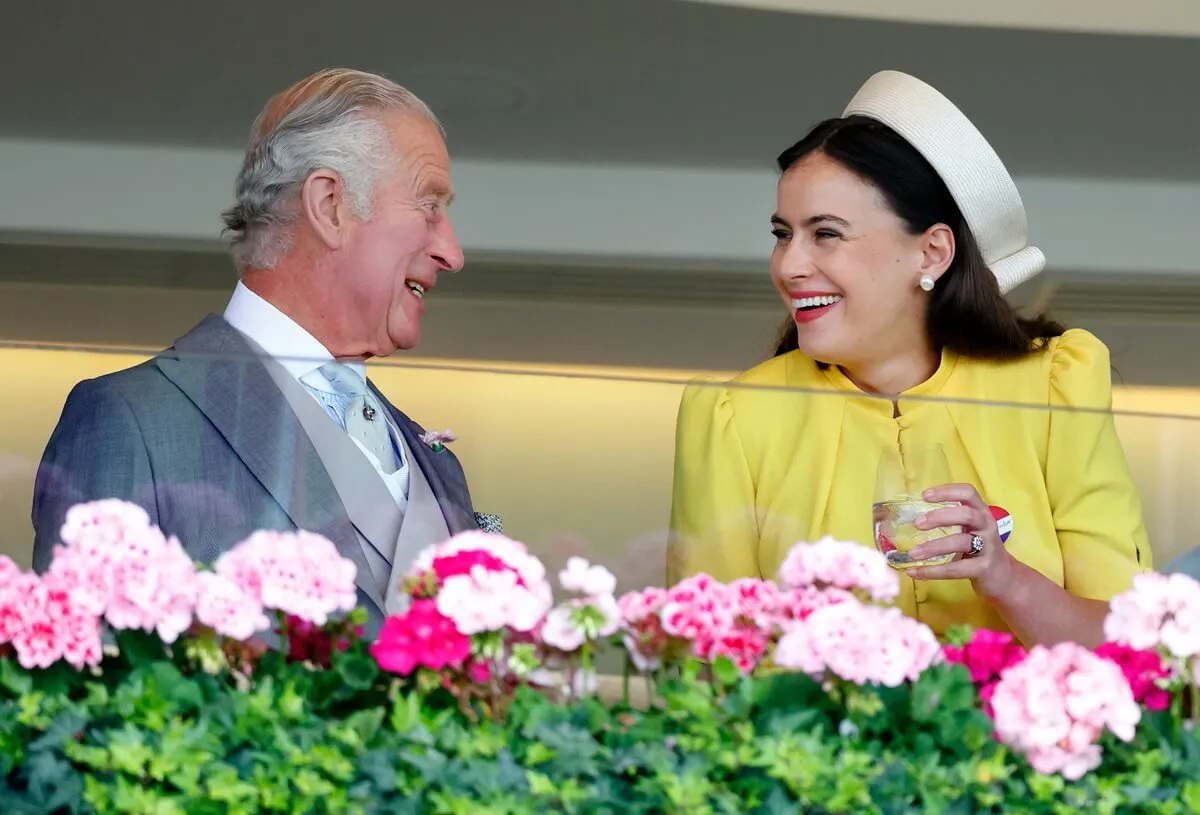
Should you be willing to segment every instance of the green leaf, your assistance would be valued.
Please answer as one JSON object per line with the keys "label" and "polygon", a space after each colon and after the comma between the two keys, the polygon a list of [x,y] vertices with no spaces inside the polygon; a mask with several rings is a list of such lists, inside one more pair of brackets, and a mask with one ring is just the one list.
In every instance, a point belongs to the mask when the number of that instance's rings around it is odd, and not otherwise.
{"label": "green leaf", "polygon": [[1200,781],[1192,781],[1184,786],[1182,792],[1181,799],[1189,812],[1200,812]]}
{"label": "green leaf", "polygon": [[380,670],[375,659],[368,654],[347,652],[341,655],[340,659],[335,657],[334,665],[338,675],[346,687],[355,690],[366,690],[373,686],[380,675]]}
{"label": "green leaf", "polygon": [[0,659],[0,686],[16,696],[20,696],[30,692],[33,686],[32,676],[26,671],[12,658],[4,657]]}
{"label": "green leaf", "polygon": [[741,672],[732,659],[725,655],[720,655],[713,663],[712,667],[714,676],[718,683],[724,686],[732,686],[741,679]]}
{"label": "green leaf", "polygon": [[184,676],[173,663],[160,661],[153,664],[151,668],[151,675],[163,697],[173,703],[175,709],[178,713],[187,714],[201,709],[204,704],[204,696],[197,682]]}
{"label": "green leaf", "polygon": [[397,694],[393,702],[392,708],[389,719],[392,729],[400,733],[405,733],[413,729],[421,723],[421,699],[415,692],[409,694]]}
{"label": "green leaf", "polygon": [[84,791],[83,779],[71,766],[68,762],[47,752],[32,754],[27,764],[28,778],[28,799],[31,804],[41,807],[40,812],[51,813],[68,806],[73,812]]}
{"label": "green leaf", "polygon": [[948,626],[944,635],[947,643],[948,644],[955,647],[961,647],[967,644],[974,638],[975,630],[972,626],[963,624]]}
{"label": "green leaf", "polygon": [[348,718],[347,725],[357,733],[360,745],[364,746],[372,743],[384,720],[385,710],[380,707],[357,711]]}
{"label": "green leaf", "polygon": [[424,783],[431,786],[440,783],[448,763],[446,756],[436,751],[428,751],[420,753],[405,750],[398,757],[401,761],[414,767],[418,772]]}
{"label": "green leaf", "polygon": [[139,630],[121,630],[115,632],[115,641],[122,657],[128,665],[135,668],[151,664],[157,661],[163,660],[166,654],[166,646],[156,634],[144,632]]}
{"label": "green leaf", "polygon": [[68,710],[58,715],[41,736],[28,745],[31,752],[60,750],[66,742],[74,741],[87,723],[87,718],[76,711]]}

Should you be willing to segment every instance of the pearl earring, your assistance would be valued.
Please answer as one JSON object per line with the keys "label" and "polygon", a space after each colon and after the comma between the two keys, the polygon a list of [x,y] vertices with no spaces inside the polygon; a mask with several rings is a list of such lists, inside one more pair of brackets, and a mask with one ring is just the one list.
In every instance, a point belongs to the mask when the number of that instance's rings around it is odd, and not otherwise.
{"label": "pearl earring", "polygon": [[935,286],[935,280],[928,274],[923,274],[919,280],[919,285],[922,290],[929,292],[933,290]]}

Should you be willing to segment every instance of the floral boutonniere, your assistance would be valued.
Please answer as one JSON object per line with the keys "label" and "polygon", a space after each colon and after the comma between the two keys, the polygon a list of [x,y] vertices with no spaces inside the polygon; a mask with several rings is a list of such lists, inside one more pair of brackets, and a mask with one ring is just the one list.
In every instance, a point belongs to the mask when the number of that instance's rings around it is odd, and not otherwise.
{"label": "floral boutonniere", "polygon": [[426,444],[435,452],[441,452],[445,449],[445,445],[456,440],[456,436],[448,429],[443,431],[432,430],[424,432],[420,437],[422,442]]}

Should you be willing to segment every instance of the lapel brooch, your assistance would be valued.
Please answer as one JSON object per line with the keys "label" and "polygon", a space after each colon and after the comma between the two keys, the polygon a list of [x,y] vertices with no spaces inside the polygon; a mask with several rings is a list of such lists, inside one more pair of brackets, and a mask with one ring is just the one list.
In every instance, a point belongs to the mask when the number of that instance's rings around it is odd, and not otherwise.
{"label": "lapel brooch", "polygon": [[421,441],[427,445],[436,453],[445,450],[445,445],[456,440],[456,436],[448,429],[443,431],[432,430],[424,432],[420,437]]}

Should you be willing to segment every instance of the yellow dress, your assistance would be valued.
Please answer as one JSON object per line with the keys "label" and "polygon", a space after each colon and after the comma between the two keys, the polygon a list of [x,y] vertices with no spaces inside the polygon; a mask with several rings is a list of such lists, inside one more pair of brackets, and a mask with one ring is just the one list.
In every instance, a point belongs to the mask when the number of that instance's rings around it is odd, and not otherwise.
{"label": "yellow dress", "polygon": [[[1026,358],[1002,363],[975,360],[945,352],[933,377],[899,397],[897,418],[891,399],[865,395],[835,367],[822,368],[798,351],[771,359],[727,383],[689,384],[679,409],[667,573],[669,584],[701,571],[725,581],[748,576],[772,578],[792,544],[827,536],[873,546],[872,503],[879,457],[885,446],[941,444],[955,482],[971,482],[986,502],[1009,510],[1015,522],[1007,547],[1015,557],[1077,596],[1105,600],[1129,587],[1135,574],[1153,567],[1139,500],[1111,416],[1111,377],[1107,347],[1089,332],[1073,328]],[[903,576],[898,606],[939,633],[955,623],[1007,631],[1004,622],[965,580],[915,581]]]}

